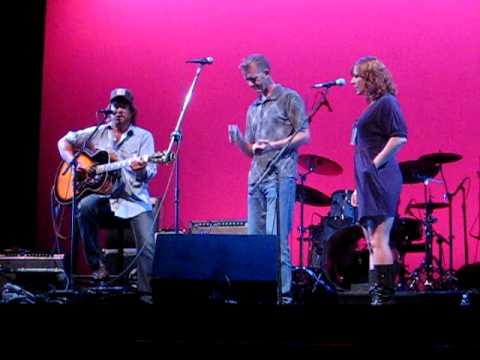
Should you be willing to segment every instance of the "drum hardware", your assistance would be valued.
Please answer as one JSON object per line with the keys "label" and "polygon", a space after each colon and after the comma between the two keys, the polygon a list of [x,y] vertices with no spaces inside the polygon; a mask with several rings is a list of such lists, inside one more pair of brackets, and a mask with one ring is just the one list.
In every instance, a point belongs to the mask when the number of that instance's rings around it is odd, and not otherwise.
{"label": "drum hardware", "polygon": [[[405,265],[405,257],[406,253],[416,253],[425,251],[425,242],[415,243],[415,242],[423,239],[423,224],[422,220],[415,217],[396,217],[391,230],[390,241],[391,248],[394,253],[395,263],[398,268],[396,272],[398,273],[397,290],[407,290],[408,286],[407,279],[411,276]],[[410,212],[411,206],[411,201],[405,210],[405,214],[412,216],[414,215]]]}
{"label": "drum hardware", "polygon": [[328,206],[331,204],[331,200],[329,196],[311,187],[297,183],[296,188],[296,201],[304,204],[321,207]]}
{"label": "drum hardware", "polygon": [[427,161],[417,160],[410,161],[405,161],[399,163],[400,170],[402,174],[403,182],[405,184],[412,184],[423,183],[425,180],[434,178],[440,171],[440,167],[437,165]]}
{"label": "drum hardware", "polygon": [[358,215],[358,209],[351,204],[351,199],[353,192],[352,190],[345,189],[343,190],[338,190],[333,193],[331,197],[331,209],[328,215],[328,220],[331,226],[340,228],[341,227],[352,225],[356,222]]}
{"label": "drum hardware", "polygon": [[[477,205],[478,209],[477,219],[476,220],[478,224],[478,230],[477,235],[471,234],[470,235],[474,238],[480,241],[480,167],[479,168],[479,170],[476,172],[478,180],[478,201]],[[479,166],[480,166],[480,157],[479,158]]]}
{"label": "drum hardware", "polygon": [[304,266],[304,243],[305,239],[304,212],[304,208],[305,204],[316,206],[326,206],[330,205],[330,198],[321,192],[313,188],[306,186],[305,182],[308,175],[313,172],[325,175],[335,175],[341,172],[341,167],[333,161],[318,156],[308,155],[301,155],[299,161],[301,165],[307,168],[307,172],[299,175],[300,183],[296,185],[296,201],[300,203],[300,224],[299,228],[300,236],[299,266],[294,268],[292,272],[294,287],[302,292],[297,300],[305,298],[303,293],[306,289],[307,284],[309,283],[308,279],[313,279],[313,287],[312,291],[316,289],[319,284],[329,293],[332,288],[322,280],[322,273],[318,276],[312,271]]}
{"label": "drum hardware", "polygon": [[[453,276],[453,237],[452,214],[452,195],[448,191],[447,185],[443,171],[442,164],[453,162],[463,159],[461,155],[450,153],[443,153],[439,152],[421,156],[418,160],[405,162],[400,164],[405,183],[418,183],[420,179],[423,179],[424,189],[424,203],[410,205],[410,207],[425,210],[424,224],[425,228],[425,258],[421,265],[410,276],[411,283],[410,288],[418,288],[420,280],[420,275],[423,271],[426,275],[423,287],[428,290],[447,284],[450,287],[454,286],[455,280]],[[449,208],[449,239],[447,240],[433,230],[433,224],[438,220],[433,217],[433,211],[444,208]],[[446,203],[433,203],[429,187],[430,182],[438,182],[444,184],[446,191]],[[443,242],[449,245],[449,271],[445,272],[443,268]],[[432,250],[433,240],[435,235],[439,246],[439,253],[438,260],[434,258]],[[433,179],[439,172],[442,177],[442,181]],[[439,279],[434,279],[434,271],[440,275]],[[437,264],[437,269],[434,268],[434,259]]]}
{"label": "drum hardware", "polygon": [[307,176],[314,171],[310,170],[305,173],[300,175],[300,184],[296,184],[296,201],[300,202],[300,228],[299,226],[300,236],[299,241],[300,241],[299,266],[302,270],[304,268],[303,263],[303,251],[305,234],[304,217],[304,205],[310,203],[316,203],[316,199],[317,200],[321,198],[320,193],[314,189],[304,185]]}
{"label": "drum hardware", "polygon": [[292,294],[296,304],[303,305],[308,299],[316,296],[320,296],[323,302],[327,297],[331,297],[336,294],[336,287],[326,277],[321,269],[312,269],[305,267],[303,268],[297,267],[292,268]]}
{"label": "drum hardware", "polygon": [[445,189],[445,193],[444,197],[447,202],[448,211],[449,232],[448,241],[447,241],[449,248],[449,268],[447,272],[443,274],[442,281],[444,286],[451,288],[455,288],[458,281],[455,276],[453,265],[453,245],[454,241],[453,228],[453,213],[452,202],[455,195],[461,190],[463,197],[462,208],[464,232],[465,260],[466,264],[468,264],[468,245],[467,240],[466,217],[465,189],[463,186],[465,179],[464,179],[453,193],[449,193],[447,183],[443,169],[443,164],[455,162],[462,159],[461,155],[453,153],[449,153],[437,152],[438,153],[427,154],[420,157],[419,160],[424,161],[428,161],[439,167],[439,171]]}
{"label": "drum hardware", "polygon": [[339,164],[334,161],[327,158],[316,155],[308,154],[304,154],[299,156],[299,160],[298,161],[299,165],[310,172],[314,172],[321,175],[334,176],[341,174],[343,172],[343,168]]}
{"label": "drum hardware", "polygon": [[362,249],[360,240],[364,237],[363,232],[360,226],[356,224],[357,218],[357,209],[351,205],[351,200],[352,190],[343,189],[332,192],[331,199],[331,207],[328,215],[322,218],[320,224],[309,226],[309,230],[312,244],[309,259],[309,266],[313,268],[322,269],[327,282],[331,284],[338,290],[345,290],[349,289],[351,284],[365,282],[368,276],[368,258],[369,254],[365,243]]}
{"label": "drum hardware", "polygon": [[314,170],[310,169],[305,173],[300,175],[300,184],[296,184],[296,201],[300,203],[300,224],[299,229],[300,233],[299,242],[300,240],[299,262],[299,266],[292,269],[292,283],[293,287],[292,291],[296,298],[297,303],[302,302],[305,297],[304,292],[312,280],[315,284],[318,280],[317,276],[310,270],[303,266],[303,253],[305,233],[304,218],[304,204],[314,204],[323,197],[314,189],[304,185],[307,176]]}
{"label": "drum hardware", "polygon": [[[307,164],[308,170],[306,173],[299,175],[300,183],[296,185],[296,201],[300,203],[300,229],[299,227],[300,235],[300,259],[299,263],[301,268],[303,268],[303,253],[305,233],[304,218],[304,205],[306,204],[314,206],[327,206],[331,204],[331,199],[323,193],[315,189],[305,185],[305,181],[308,175],[313,172],[319,173],[326,172],[332,173],[335,163],[330,160],[316,156],[310,155],[300,155],[304,164]],[[315,164],[312,159],[317,159]],[[322,159],[321,163],[318,159]]]}
{"label": "drum hardware", "polygon": [[433,210],[450,207],[448,203],[434,202],[427,203],[429,202],[426,203],[417,203],[410,205],[411,208],[420,209],[425,209],[429,208],[432,210]]}
{"label": "drum hardware", "polygon": [[[429,187],[430,179],[426,179],[424,182],[424,203],[411,205],[411,207],[417,206],[416,208],[424,209],[425,211],[423,222],[425,230],[425,256],[421,265],[411,273],[410,278],[411,282],[408,288],[413,289],[431,290],[438,287],[438,282],[434,277],[435,270],[440,274],[440,277],[443,276],[443,269],[440,267],[436,269],[434,268],[434,264],[433,247],[432,249],[434,232],[433,225],[438,219],[433,216],[433,211],[439,209],[448,207],[448,204],[445,206],[432,202],[431,193]],[[425,279],[421,285],[420,283],[420,277],[423,272],[425,275]],[[438,266],[438,258],[437,261]]]}
{"label": "drum hardware", "polygon": [[422,161],[424,161],[429,162],[436,165],[454,162],[461,160],[463,158],[461,155],[453,153],[448,153],[436,152],[438,153],[427,154],[422,156],[417,160]]}

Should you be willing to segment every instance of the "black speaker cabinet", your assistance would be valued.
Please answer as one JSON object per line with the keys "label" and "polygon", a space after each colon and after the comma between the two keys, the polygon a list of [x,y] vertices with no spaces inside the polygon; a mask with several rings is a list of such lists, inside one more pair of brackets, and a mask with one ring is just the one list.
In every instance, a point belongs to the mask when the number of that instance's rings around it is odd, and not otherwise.
{"label": "black speaker cabinet", "polygon": [[279,245],[275,235],[230,235],[194,234],[190,235],[178,234],[163,234],[159,233],[156,237],[156,244],[152,275],[152,290],[155,303],[172,303],[176,304],[209,303],[277,303],[277,289],[279,282]]}

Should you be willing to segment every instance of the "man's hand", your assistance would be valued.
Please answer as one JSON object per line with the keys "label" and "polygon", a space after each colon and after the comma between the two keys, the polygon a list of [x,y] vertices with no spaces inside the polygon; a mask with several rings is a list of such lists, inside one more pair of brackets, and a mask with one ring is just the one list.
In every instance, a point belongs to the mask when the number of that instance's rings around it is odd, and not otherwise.
{"label": "man's hand", "polygon": [[80,163],[78,163],[76,167],[77,176],[79,179],[83,179],[87,178],[88,175],[92,175],[93,167],[93,166],[89,168],[85,167]]}
{"label": "man's hand", "polygon": [[356,188],[352,194],[351,199],[351,205],[354,207],[358,207],[358,198],[357,191]]}
{"label": "man's hand", "polygon": [[147,162],[139,159],[133,159],[130,165],[131,169],[138,172],[144,170],[147,164]]}
{"label": "man's hand", "polygon": [[269,140],[264,139],[260,139],[252,145],[252,150],[255,155],[263,154],[270,151],[274,150],[274,148],[273,143]]}
{"label": "man's hand", "polygon": [[229,142],[232,143],[236,144],[241,140],[242,136],[242,135],[239,129],[238,125],[234,124],[230,124],[229,126],[228,124],[228,130]]}

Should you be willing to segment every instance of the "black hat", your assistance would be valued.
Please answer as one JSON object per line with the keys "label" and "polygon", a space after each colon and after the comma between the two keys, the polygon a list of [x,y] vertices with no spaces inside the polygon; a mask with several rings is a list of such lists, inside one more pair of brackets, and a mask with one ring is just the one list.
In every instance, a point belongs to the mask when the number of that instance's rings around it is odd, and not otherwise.
{"label": "black hat", "polygon": [[132,92],[128,89],[124,88],[117,88],[113,90],[112,91],[110,97],[110,102],[117,98],[123,98],[127,100],[130,104],[133,104],[133,96]]}

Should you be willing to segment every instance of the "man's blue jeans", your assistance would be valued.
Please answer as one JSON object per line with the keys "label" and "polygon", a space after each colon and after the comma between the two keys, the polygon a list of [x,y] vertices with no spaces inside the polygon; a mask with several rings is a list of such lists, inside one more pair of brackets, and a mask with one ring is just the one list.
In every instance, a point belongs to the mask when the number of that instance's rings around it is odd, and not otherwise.
{"label": "man's blue jeans", "polygon": [[[95,271],[98,267],[100,262],[103,262],[103,255],[98,246],[98,233],[99,227],[106,223],[110,222],[114,215],[110,208],[108,199],[95,194],[91,194],[81,200],[78,207],[78,216],[80,232],[81,236],[84,241],[87,260],[90,267]],[[138,253],[142,250],[137,260],[137,279],[139,293],[151,293],[150,281],[155,247],[153,228],[153,213],[149,211],[140,214],[128,220],[135,239],[137,252]]]}
{"label": "man's blue jeans", "polygon": [[[269,234],[278,235],[280,246],[280,272],[281,294],[287,294],[291,289],[292,276],[291,273],[291,259],[289,239],[289,235],[292,227],[294,206],[295,202],[296,178],[282,177],[279,181],[275,180],[262,182],[258,187],[253,195],[249,195],[253,186],[249,186],[248,205],[248,234]],[[278,216],[280,225],[279,234],[277,232]],[[278,203],[279,207],[277,216],[277,194],[279,194],[278,199]]]}

